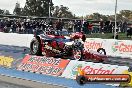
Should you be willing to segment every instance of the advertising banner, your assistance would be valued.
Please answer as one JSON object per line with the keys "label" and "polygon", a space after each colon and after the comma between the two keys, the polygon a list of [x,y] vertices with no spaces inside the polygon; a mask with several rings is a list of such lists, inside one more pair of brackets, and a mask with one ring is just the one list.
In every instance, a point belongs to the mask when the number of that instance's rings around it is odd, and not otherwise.
{"label": "advertising banner", "polygon": [[112,43],[111,48],[113,53],[116,53],[128,55],[132,55],[132,42],[128,41],[124,41],[126,40],[122,41],[116,41]]}
{"label": "advertising banner", "polygon": [[86,42],[84,44],[85,49],[88,49],[96,51],[100,48],[101,48],[105,49],[106,53],[106,55],[116,56],[127,57],[132,58],[132,41],[128,40],[121,40],[107,39],[101,39],[97,38],[99,39],[95,38],[96,39],[92,38],[87,38]]}
{"label": "advertising banner", "polygon": [[60,58],[56,58],[41,56],[33,56],[27,55],[22,61],[20,65],[18,66],[18,70],[30,71],[33,72],[45,74],[55,76],[60,76],[69,62],[69,60],[65,60]]}
{"label": "advertising banner", "polygon": [[70,61],[70,62],[66,68],[62,75],[62,77],[73,79],[75,79],[77,74],[78,74],[78,73],[77,69],[80,68],[87,74],[121,74],[124,72],[122,71],[128,70],[128,67],[126,66],[110,65],[109,64],[95,63],[91,62],[77,61]]}

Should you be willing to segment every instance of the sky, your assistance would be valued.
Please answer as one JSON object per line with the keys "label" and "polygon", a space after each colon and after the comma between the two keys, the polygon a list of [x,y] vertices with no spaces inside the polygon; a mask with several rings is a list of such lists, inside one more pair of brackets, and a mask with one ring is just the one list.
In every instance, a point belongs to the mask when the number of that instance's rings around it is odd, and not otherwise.
{"label": "sky", "polygon": [[[77,15],[78,16],[83,16],[91,14],[97,12],[101,14],[108,15],[114,14],[115,12],[114,13],[115,7],[115,2],[116,0],[53,0],[53,4],[56,6],[57,5],[63,5],[69,7],[69,9],[72,13]],[[26,0],[0,0],[0,9],[6,9],[10,11],[12,14],[14,7],[15,9],[15,3],[18,2],[21,4],[21,7],[24,7]],[[118,5],[117,12],[119,12],[121,10],[132,10],[132,0],[117,0],[118,1]]]}

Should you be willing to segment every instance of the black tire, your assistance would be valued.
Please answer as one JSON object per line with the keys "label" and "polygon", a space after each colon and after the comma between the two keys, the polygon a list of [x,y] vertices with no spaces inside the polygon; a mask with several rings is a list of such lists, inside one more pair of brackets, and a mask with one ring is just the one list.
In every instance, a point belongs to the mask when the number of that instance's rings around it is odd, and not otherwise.
{"label": "black tire", "polygon": [[82,85],[86,84],[87,79],[83,76],[77,76],[76,78],[76,82],[80,85]]}
{"label": "black tire", "polygon": [[[101,48],[100,48],[96,51],[101,54],[106,55],[106,53],[105,49]],[[103,52],[103,53],[102,54],[102,52]]]}
{"label": "black tire", "polygon": [[[41,46],[41,44],[40,39],[33,39],[30,44],[30,53],[31,55],[35,55],[39,56],[42,55]],[[36,47],[35,45],[36,43]],[[36,49],[35,50],[35,48],[36,48]]]}

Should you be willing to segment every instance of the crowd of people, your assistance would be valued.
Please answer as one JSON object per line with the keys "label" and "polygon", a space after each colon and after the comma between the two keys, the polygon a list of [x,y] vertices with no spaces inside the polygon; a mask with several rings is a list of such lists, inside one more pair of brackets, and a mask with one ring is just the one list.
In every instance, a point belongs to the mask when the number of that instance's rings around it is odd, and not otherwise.
{"label": "crowd of people", "polygon": [[[101,34],[107,33],[111,33],[115,32],[115,22],[109,21],[105,21],[105,22],[101,20],[102,21],[97,21],[89,22],[85,21],[84,23],[84,27],[83,25],[84,29],[83,27],[84,31],[87,31],[89,33],[103,33]],[[127,28],[128,26],[126,22],[117,22],[117,25],[116,32],[120,32],[124,33],[127,32]]]}
{"label": "crowd of people", "polygon": [[46,21],[42,20],[32,20],[26,19],[22,20],[18,19],[20,20],[12,19],[14,20],[7,19],[9,20],[3,20],[3,18],[0,22],[0,30],[1,32],[10,33],[8,32],[17,33],[21,33],[32,34],[34,30],[41,30],[46,28],[48,24],[49,25],[52,25],[52,22],[47,23]]}
{"label": "crowd of people", "polygon": [[[66,22],[62,20],[53,20],[55,21],[49,20],[50,21],[42,20],[38,20],[22,19],[1,19],[0,22],[0,31],[3,32],[10,33],[8,32],[15,33],[22,33],[31,34],[36,30],[43,30],[45,31],[49,25],[52,29],[57,30],[67,29],[69,33],[70,32],[79,32],[83,31],[85,34],[100,33],[110,33],[114,32],[114,28],[115,28],[114,22],[108,21],[105,22],[101,20],[102,21],[88,21],[74,20],[66,21]],[[118,31],[121,32],[126,32],[127,30],[127,23],[125,22],[119,22],[117,23]]]}

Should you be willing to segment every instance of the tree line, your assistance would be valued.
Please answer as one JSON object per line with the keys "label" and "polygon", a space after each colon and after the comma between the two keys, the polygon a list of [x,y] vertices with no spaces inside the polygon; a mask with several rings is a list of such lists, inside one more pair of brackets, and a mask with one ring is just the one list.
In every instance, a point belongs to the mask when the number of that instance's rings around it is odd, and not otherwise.
{"label": "tree line", "polygon": [[[44,16],[48,17],[50,13],[51,18],[52,17],[61,17],[59,18],[63,17],[68,18],[73,18],[74,15],[73,15],[71,11],[69,11],[69,8],[65,6],[62,5],[58,6],[54,6],[53,2],[51,1],[53,0],[26,0],[26,2],[24,8],[22,8],[20,7],[20,3],[16,3],[15,9],[14,9],[13,13],[16,15],[31,16],[45,17]],[[49,13],[49,9],[50,7],[50,11]]]}

